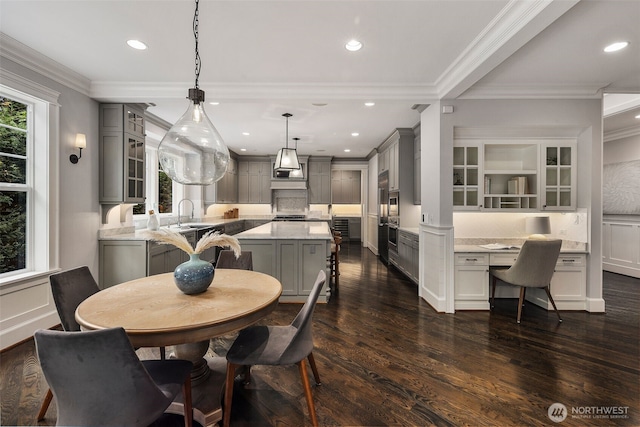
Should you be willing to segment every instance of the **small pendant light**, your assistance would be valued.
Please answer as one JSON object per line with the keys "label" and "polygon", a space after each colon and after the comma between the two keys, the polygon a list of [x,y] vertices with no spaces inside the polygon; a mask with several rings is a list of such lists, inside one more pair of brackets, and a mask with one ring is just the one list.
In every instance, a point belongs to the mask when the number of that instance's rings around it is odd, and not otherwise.
{"label": "small pendant light", "polygon": [[193,29],[195,40],[195,87],[189,89],[187,97],[190,101],[189,107],[182,117],[171,127],[158,146],[158,155],[162,169],[174,182],[190,185],[208,185],[216,182],[224,176],[230,159],[229,151],[222,138],[204,111],[203,103],[205,99],[205,92],[199,89],[198,83],[201,65],[198,48],[199,0],[196,0],[193,24]]}
{"label": "small pendant light", "polygon": [[288,142],[289,139],[288,134],[288,121],[289,117],[292,117],[292,114],[288,113],[281,115],[286,118],[286,132],[285,147],[278,151],[274,165],[274,170],[279,171],[277,170],[286,171],[299,170],[300,166],[297,155],[296,149],[288,149]]}

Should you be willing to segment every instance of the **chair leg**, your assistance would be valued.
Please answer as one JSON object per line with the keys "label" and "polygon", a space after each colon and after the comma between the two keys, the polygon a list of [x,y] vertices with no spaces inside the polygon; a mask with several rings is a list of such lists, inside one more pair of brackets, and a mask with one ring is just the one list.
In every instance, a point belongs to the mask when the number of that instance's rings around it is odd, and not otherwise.
{"label": "chair leg", "polygon": [[551,295],[549,286],[548,286],[544,288],[550,301],[558,317],[560,323],[561,321],[562,323],[562,319],[554,301]]}
{"label": "chair leg", "polygon": [[301,377],[304,389],[306,399],[309,411],[309,415],[311,419],[313,427],[317,427],[318,423],[316,415],[309,381],[307,373],[306,366],[304,359],[296,364],[300,367],[299,368]]}
{"label": "chair leg", "polygon": [[166,360],[166,348],[164,347],[159,347],[160,355],[160,359],[162,360]]}
{"label": "chair leg", "polygon": [[192,395],[191,378],[188,376],[183,386],[183,393],[184,401],[183,403],[185,423],[185,427],[193,427],[193,416]]}
{"label": "chair leg", "polygon": [[316,366],[314,357],[312,353],[311,352],[308,356],[308,360],[312,370],[316,384],[317,385],[321,385],[321,383],[318,371]]}
{"label": "chair leg", "polygon": [[44,419],[49,406],[53,398],[53,395],[51,389],[49,388],[42,403],[40,410],[38,413],[37,417],[37,421],[40,421]]}
{"label": "chair leg", "polygon": [[339,278],[340,274],[339,267],[339,246],[336,250],[335,257],[335,289],[337,290],[339,286]]}
{"label": "chair leg", "polygon": [[244,385],[250,384],[251,382],[251,365],[244,365]]}
{"label": "chair leg", "polygon": [[235,374],[236,365],[230,362],[227,362],[227,370],[225,384],[224,408],[223,411],[223,427],[229,427],[230,423],[230,414],[232,402],[233,389]]}
{"label": "chair leg", "polygon": [[523,306],[526,289],[525,287],[521,287],[518,307],[517,318],[517,322],[519,325],[521,318],[522,308]]}

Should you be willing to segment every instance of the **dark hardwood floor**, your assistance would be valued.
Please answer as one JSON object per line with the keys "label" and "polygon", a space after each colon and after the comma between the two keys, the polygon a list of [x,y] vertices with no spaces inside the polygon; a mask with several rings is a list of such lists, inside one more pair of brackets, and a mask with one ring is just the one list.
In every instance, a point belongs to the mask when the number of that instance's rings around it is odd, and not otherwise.
{"label": "dark hardwood floor", "polygon": [[[345,245],[341,254],[340,291],[328,304],[318,304],[314,316],[315,358],[323,384],[313,389],[319,423],[324,426],[460,426],[532,426],[555,425],[546,414],[553,403],[564,403],[570,415],[558,425],[577,426],[640,426],[639,390],[640,386],[639,346],[640,280],[604,272],[604,296],[608,313],[562,312],[564,323],[558,324],[555,314],[529,304],[524,308],[522,324],[516,324],[516,300],[499,300],[494,312],[464,311],[451,315],[439,314],[417,297],[417,288],[397,271],[387,269],[371,252],[356,245]],[[253,369],[252,384],[244,388],[236,381],[231,419],[233,426],[297,426],[310,425],[297,367],[259,367]],[[34,353],[33,341],[29,341],[3,353],[0,364],[2,425],[38,425],[35,417],[47,388]],[[290,322],[301,306],[293,304],[282,304],[264,323],[285,324]],[[615,406],[623,418],[586,417],[585,411],[608,411]],[[233,336],[214,339],[212,349],[223,355]],[[55,401],[41,424],[55,425]],[[580,418],[572,415],[572,411],[581,411]]]}

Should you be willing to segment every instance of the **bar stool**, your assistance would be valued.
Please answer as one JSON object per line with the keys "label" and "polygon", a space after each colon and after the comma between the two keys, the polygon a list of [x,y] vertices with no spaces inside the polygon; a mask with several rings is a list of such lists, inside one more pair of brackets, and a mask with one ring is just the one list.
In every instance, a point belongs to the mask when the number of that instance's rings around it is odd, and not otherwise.
{"label": "bar stool", "polygon": [[339,285],[339,274],[340,276],[339,267],[339,258],[340,246],[342,242],[341,232],[337,231],[333,231],[333,241],[331,244],[330,267],[331,272],[330,279],[333,279],[334,289],[337,290]]}

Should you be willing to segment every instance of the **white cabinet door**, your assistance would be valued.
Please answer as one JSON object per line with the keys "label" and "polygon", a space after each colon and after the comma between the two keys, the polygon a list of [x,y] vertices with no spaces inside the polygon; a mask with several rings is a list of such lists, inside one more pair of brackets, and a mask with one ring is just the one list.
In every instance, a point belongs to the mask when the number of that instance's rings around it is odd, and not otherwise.
{"label": "white cabinet door", "polygon": [[576,142],[556,142],[544,144],[541,149],[542,167],[541,175],[542,187],[541,193],[542,201],[542,208],[545,210],[575,210],[576,206],[576,183],[577,169]]}
{"label": "white cabinet door", "polygon": [[489,309],[489,283],[488,276],[489,258],[488,254],[470,253],[456,253],[454,261],[454,309]]}

